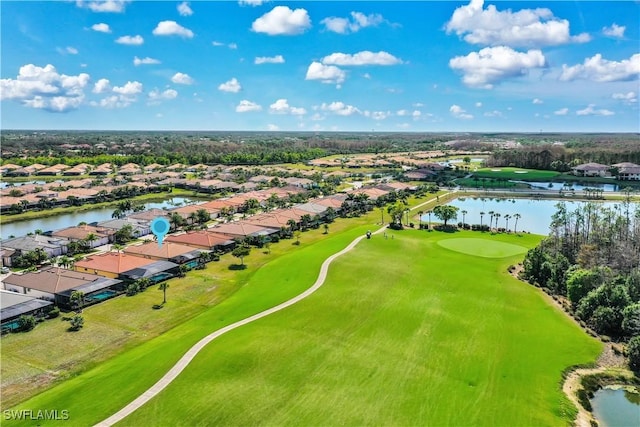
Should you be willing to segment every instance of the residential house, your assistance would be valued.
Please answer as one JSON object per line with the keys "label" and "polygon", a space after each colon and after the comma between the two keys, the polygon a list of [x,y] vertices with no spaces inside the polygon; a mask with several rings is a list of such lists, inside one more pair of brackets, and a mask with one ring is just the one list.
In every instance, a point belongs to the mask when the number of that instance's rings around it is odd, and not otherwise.
{"label": "residential house", "polygon": [[[6,259],[3,258],[3,263],[6,261],[11,262],[15,257],[23,254],[26,252],[33,251],[37,249],[42,249],[46,254],[48,258],[52,258],[58,256],[66,254],[68,249],[69,240],[64,238],[52,236],[40,235],[29,235],[3,240],[0,245],[4,249],[14,249],[16,252]],[[6,264],[5,265],[10,266],[13,264]]]}
{"label": "residential house", "polygon": [[56,164],[56,165],[41,169],[37,171],[36,170],[36,175],[43,175],[41,176],[47,175],[51,176],[55,175],[59,175],[65,170],[70,168],[70,166],[62,164]]}
{"label": "residential house", "polygon": [[63,171],[62,174],[65,176],[73,176],[87,174],[91,167],[89,164],[83,163],[81,163],[68,169]]}
{"label": "residential house", "polygon": [[15,292],[0,290],[0,325],[2,334],[18,329],[20,326],[18,319],[22,316],[44,317],[53,307],[53,302],[40,299]]}
{"label": "residential house", "polygon": [[124,249],[123,253],[151,260],[163,260],[172,262],[178,264],[186,264],[194,268],[202,251],[191,246],[165,241],[161,245],[154,241],[150,241],[139,245],[131,245]]}
{"label": "residential house", "polygon": [[132,234],[134,237],[138,237],[147,235],[151,233],[150,225],[150,221],[138,220],[128,217],[126,218],[108,220],[97,223],[98,227],[112,229],[118,231],[127,225],[131,226],[132,230]]}
{"label": "residential house", "polygon": [[236,242],[225,235],[220,234],[207,230],[199,230],[197,231],[189,231],[185,233],[174,234],[167,236],[164,240],[164,242],[176,243],[178,244],[187,245],[195,248],[213,251],[215,250],[230,251],[235,247]]}
{"label": "residential house", "polygon": [[606,165],[595,163],[586,163],[573,167],[572,170],[573,174],[577,176],[590,177],[602,177],[609,176],[609,171],[610,167]]}
{"label": "residential house", "polygon": [[617,179],[623,181],[640,181],[640,165],[635,164],[633,163],[626,162],[612,165],[618,169]]}
{"label": "residential house", "polygon": [[110,228],[100,227],[89,225],[81,225],[77,226],[72,226],[51,232],[51,236],[58,237],[62,237],[75,242],[83,241],[87,243],[91,249],[100,246],[113,242],[116,230]]}
{"label": "residential house", "polygon": [[234,239],[256,238],[270,236],[279,233],[280,228],[266,227],[249,223],[246,221],[237,221],[239,222],[226,223],[209,229],[210,231],[224,235]]}
{"label": "residential house", "polygon": [[126,254],[119,252],[109,252],[90,256],[82,260],[76,261],[73,268],[75,271],[86,272],[111,278],[118,278],[119,275],[132,269],[145,266],[155,261],[148,259],[133,255]]}
{"label": "residential house", "polygon": [[122,273],[118,276],[126,283],[130,283],[143,278],[147,278],[153,283],[158,283],[175,276],[179,273],[179,265],[169,261],[155,261],[146,265],[129,270]]}

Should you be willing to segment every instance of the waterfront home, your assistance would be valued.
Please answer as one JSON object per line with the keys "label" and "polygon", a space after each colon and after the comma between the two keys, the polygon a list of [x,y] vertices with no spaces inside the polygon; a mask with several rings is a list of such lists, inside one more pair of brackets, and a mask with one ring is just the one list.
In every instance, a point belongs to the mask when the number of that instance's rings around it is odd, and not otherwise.
{"label": "waterfront home", "polygon": [[[73,309],[70,302],[70,296],[73,291],[78,291],[84,293],[86,305],[98,302],[109,296],[113,296],[121,281],[85,272],[80,272],[57,267],[49,266],[34,272],[29,272],[21,274],[12,274],[3,279],[4,289],[10,291],[45,300],[54,302],[60,307],[66,309]],[[108,290],[113,292],[104,292]]]}
{"label": "waterfront home", "polygon": [[160,246],[156,241],[151,241],[141,244],[128,246],[122,251],[126,254],[140,257],[145,259],[156,260],[164,260],[173,262],[177,264],[188,264],[193,268],[202,251],[191,246],[165,241]]}
{"label": "waterfront home", "polygon": [[635,164],[633,163],[626,162],[612,165],[618,169],[617,179],[623,181],[640,181],[640,165]]}
{"label": "waterfront home", "polygon": [[11,171],[19,169],[21,169],[21,166],[14,164],[9,163],[1,166],[0,167],[0,174],[2,174],[4,175]]}
{"label": "waterfront home", "polygon": [[132,237],[138,237],[150,234],[151,233],[150,226],[150,221],[138,220],[129,217],[125,218],[108,220],[97,223],[97,227],[112,229],[118,231],[127,225],[131,226],[132,230]]}
{"label": "waterfront home", "polygon": [[578,176],[587,177],[602,177],[609,176],[609,166],[597,163],[586,163],[571,168],[574,175]]}
{"label": "waterfront home", "polygon": [[147,278],[153,283],[158,283],[175,276],[179,273],[179,265],[169,261],[155,261],[143,266],[139,267],[123,272],[118,276],[126,283],[130,283],[140,279]]}
{"label": "waterfront home", "polygon": [[261,237],[265,237],[276,234],[280,232],[280,228],[262,226],[248,223],[247,221],[237,221],[239,222],[226,223],[209,229],[210,231],[228,236],[233,239],[257,238]]}
{"label": "waterfront home", "polygon": [[208,250],[212,251],[216,250],[229,251],[233,249],[236,243],[236,242],[228,237],[228,236],[216,233],[209,230],[200,230],[196,231],[190,231],[183,233],[169,235],[163,240],[166,242],[181,244],[190,246],[195,248]]}
{"label": "waterfront home", "polygon": [[133,255],[126,254],[119,252],[109,252],[90,256],[82,260],[76,261],[73,268],[75,271],[86,272],[111,278],[116,278],[121,274],[130,270],[150,264],[153,260],[148,259]]}
{"label": "waterfront home", "polygon": [[86,242],[90,248],[94,248],[100,246],[113,242],[116,229],[86,225],[80,225],[78,226],[73,226],[54,231],[50,234],[52,236],[65,238],[71,241],[80,242]]}
{"label": "waterfront home", "polygon": [[94,169],[89,172],[89,175],[100,175],[102,176],[111,174],[113,168],[111,164],[109,163],[103,163]]}
{"label": "waterfront home", "polygon": [[[16,251],[7,260],[5,260],[12,263],[4,265],[11,266],[16,257],[22,255],[27,252],[41,249],[44,251],[48,258],[50,258],[66,254],[68,249],[69,240],[65,238],[42,235],[29,235],[7,239],[0,242],[0,246],[4,249],[12,249]],[[5,262],[3,258],[3,263]]]}
{"label": "waterfront home", "polygon": [[2,333],[4,333],[19,329],[20,325],[18,319],[22,316],[33,316],[37,318],[46,316],[46,313],[50,311],[53,307],[53,302],[40,299],[15,292],[0,290],[0,325]]}
{"label": "waterfront home", "polygon": [[56,165],[41,169],[35,172],[37,176],[38,175],[44,176],[45,175],[52,176],[59,175],[65,170],[70,168],[70,166],[62,164],[56,164]]}
{"label": "waterfront home", "polygon": [[91,167],[89,164],[83,163],[81,163],[68,169],[63,171],[62,174],[65,176],[75,176],[80,175],[87,174]]}
{"label": "waterfront home", "polygon": [[147,222],[149,223],[158,217],[168,217],[168,212],[169,211],[157,208],[147,210],[133,213],[127,216],[129,218],[138,221],[143,222]]}

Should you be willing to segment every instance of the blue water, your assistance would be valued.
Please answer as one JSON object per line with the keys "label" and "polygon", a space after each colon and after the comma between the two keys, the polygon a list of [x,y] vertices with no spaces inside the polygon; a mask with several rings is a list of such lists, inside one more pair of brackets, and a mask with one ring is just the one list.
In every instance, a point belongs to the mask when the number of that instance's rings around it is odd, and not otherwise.
{"label": "blue water", "polygon": [[589,183],[584,185],[582,184],[566,182],[528,182],[512,180],[509,182],[524,183],[529,184],[533,188],[543,189],[553,191],[566,190],[571,191],[569,190],[581,191],[587,188],[603,190],[605,192],[612,192],[620,190],[620,186],[616,184]]}
{"label": "blue water", "polygon": [[108,299],[118,294],[116,293],[118,292],[108,289],[98,293],[89,295],[86,299],[92,300],[96,300],[100,301]]}
{"label": "blue water", "polygon": [[618,389],[605,388],[597,391],[591,401],[594,416],[601,427],[635,427],[640,426],[640,394]]}
{"label": "blue water", "polygon": [[[499,228],[506,228],[505,214],[511,215],[509,222],[509,229],[513,231],[515,224],[514,214],[521,214],[517,224],[517,232],[523,231],[543,235],[548,235],[552,216],[556,211],[556,204],[560,201],[544,199],[540,200],[528,199],[503,199],[481,198],[459,198],[448,204],[459,208],[457,219],[453,223],[462,222],[463,218],[461,211],[466,210],[465,220],[466,224],[481,224],[480,212],[485,212],[482,223],[488,226],[490,219],[489,211],[493,211],[502,214],[497,223]],[[573,211],[581,204],[586,202],[564,201],[569,211]],[[432,213],[431,218],[433,222],[440,222]],[[613,207],[614,202],[599,202]],[[422,219],[424,222],[428,221],[428,215],[423,215]]]}
{"label": "blue water", "polygon": [[150,278],[150,280],[156,283],[170,278],[174,276],[173,275],[169,273],[159,273]]}

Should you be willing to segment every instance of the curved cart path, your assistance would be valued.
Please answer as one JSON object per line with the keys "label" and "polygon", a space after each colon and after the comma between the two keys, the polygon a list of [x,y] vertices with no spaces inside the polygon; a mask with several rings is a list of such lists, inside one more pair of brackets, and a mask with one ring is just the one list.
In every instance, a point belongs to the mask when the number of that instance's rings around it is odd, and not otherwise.
{"label": "curved cart path", "polygon": [[[108,427],[120,421],[141,407],[167,387],[189,364],[200,351],[209,343],[225,333],[284,309],[299,302],[315,292],[324,284],[329,267],[333,260],[352,250],[365,236],[360,236],[355,239],[346,247],[340,251],[328,257],[321,266],[317,280],[312,286],[302,293],[276,306],[226,326],[206,336],[192,346],[166,374],[152,386],[123,408],[108,418],[98,423],[93,427]],[[434,198],[412,208],[414,210],[437,199]],[[378,234],[385,230],[387,226],[383,226],[372,234]]]}

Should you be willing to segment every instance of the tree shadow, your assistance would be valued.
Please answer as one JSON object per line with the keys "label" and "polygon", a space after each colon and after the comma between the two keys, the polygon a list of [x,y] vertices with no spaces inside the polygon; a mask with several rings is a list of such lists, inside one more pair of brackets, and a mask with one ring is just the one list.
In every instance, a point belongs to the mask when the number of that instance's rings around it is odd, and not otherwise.
{"label": "tree shadow", "polygon": [[227,268],[230,270],[235,271],[239,270],[243,270],[247,268],[247,266],[242,264],[232,264]]}
{"label": "tree shadow", "polygon": [[164,303],[160,304],[155,304],[151,307],[155,310],[158,310],[163,308],[164,307]]}

